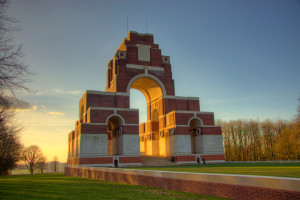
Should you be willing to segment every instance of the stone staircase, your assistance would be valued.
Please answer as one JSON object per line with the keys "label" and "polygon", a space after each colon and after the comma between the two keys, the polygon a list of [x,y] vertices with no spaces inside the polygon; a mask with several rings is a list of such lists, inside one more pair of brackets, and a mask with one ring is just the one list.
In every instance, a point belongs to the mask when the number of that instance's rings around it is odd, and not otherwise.
{"label": "stone staircase", "polygon": [[142,160],[142,166],[173,166],[177,164],[175,162],[171,162],[171,159],[169,158],[160,157],[148,156],[141,156]]}

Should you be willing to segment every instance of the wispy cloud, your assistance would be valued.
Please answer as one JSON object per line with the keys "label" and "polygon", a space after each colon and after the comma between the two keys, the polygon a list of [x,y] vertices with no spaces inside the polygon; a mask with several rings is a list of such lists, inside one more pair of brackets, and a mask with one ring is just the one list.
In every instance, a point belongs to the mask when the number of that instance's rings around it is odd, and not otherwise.
{"label": "wispy cloud", "polygon": [[36,105],[32,105],[29,103],[23,100],[10,96],[4,96],[4,98],[8,100],[8,101],[12,103],[11,104],[10,109],[17,111],[25,111],[36,110],[37,108],[37,106]]}
{"label": "wispy cloud", "polygon": [[65,94],[78,95],[84,93],[80,90],[77,90],[65,91],[58,89],[53,90],[56,92],[54,93]]}
{"label": "wispy cloud", "polygon": [[49,112],[48,113],[48,114],[53,115],[60,115],[60,116],[65,114],[61,112],[55,112],[51,111]]}

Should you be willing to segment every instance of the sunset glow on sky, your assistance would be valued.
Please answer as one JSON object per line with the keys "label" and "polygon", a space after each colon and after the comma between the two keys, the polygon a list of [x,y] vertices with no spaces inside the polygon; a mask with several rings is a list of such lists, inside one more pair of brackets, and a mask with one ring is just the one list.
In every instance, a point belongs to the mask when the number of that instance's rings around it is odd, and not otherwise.
{"label": "sunset glow on sky", "polygon": [[[154,34],[154,42],[158,43],[163,55],[170,56],[176,96],[192,96],[200,98],[200,111],[213,111],[216,119],[228,120],[235,119],[276,119],[291,120],[296,113],[300,91],[300,2],[296,0],[285,1],[281,0],[249,0],[245,1],[233,0],[226,1],[216,0],[207,1],[201,0],[179,1],[114,0],[108,1],[89,0],[85,1],[72,0],[43,0],[39,1],[29,0],[12,0],[6,14],[21,21],[17,24],[23,29],[15,34],[14,41],[23,45],[24,56],[22,60],[34,74],[27,85],[36,92],[31,94],[25,93],[17,96],[28,104],[28,108],[17,111],[17,117],[23,124],[25,129],[21,136],[22,143],[26,146],[35,144],[41,147],[50,162],[56,155],[61,162],[66,162],[68,133],[74,129],[78,114],[78,103],[85,90],[105,90],[107,64],[127,34],[127,16],[129,20],[129,30],[146,33],[146,20],[148,24],[148,32]],[[140,92],[132,90],[131,103],[134,108],[142,109],[140,122],[145,121],[145,99]]]}

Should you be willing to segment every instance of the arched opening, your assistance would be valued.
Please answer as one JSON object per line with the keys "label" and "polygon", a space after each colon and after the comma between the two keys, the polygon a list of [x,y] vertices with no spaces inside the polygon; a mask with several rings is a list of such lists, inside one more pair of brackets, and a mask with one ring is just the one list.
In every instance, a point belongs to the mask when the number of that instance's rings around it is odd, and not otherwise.
{"label": "arched opening", "polygon": [[142,94],[139,90],[131,88],[130,91],[130,108],[138,109],[139,111],[139,121],[140,125],[139,129],[140,145],[140,155],[146,155],[147,143],[147,139],[144,135],[145,131],[145,125],[147,121],[147,102],[143,93]]}
{"label": "arched opening", "polygon": [[[144,101],[144,106],[141,106],[140,102],[133,105],[131,104],[131,108],[134,107],[139,109],[140,117],[140,132],[139,130],[140,138],[140,151],[141,155],[157,156],[161,156],[159,138],[160,140],[159,134],[160,130],[159,129],[159,118],[163,115],[162,108],[163,108],[161,99],[165,93],[165,89],[161,82],[155,77],[138,75],[132,79],[129,83],[128,88],[130,88],[131,95],[134,93],[137,97],[136,91],[132,90],[133,89],[137,90],[143,94],[147,102]],[[131,96],[130,100],[130,102],[134,101]],[[146,104],[146,110],[145,108]]]}
{"label": "arched opening", "polygon": [[190,133],[191,149],[191,153],[194,154],[200,151],[199,150],[198,148],[197,150],[198,145],[197,144],[197,135],[198,137],[201,133],[201,128],[203,125],[202,121],[200,120],[202,119],[197,118],[193,118],[189,120]]}
{"label": "arched opening", "polygon": [[121,145],[122,141],[122,126],[124,123],[123,119],[119,116],[117,115],[113,115],[109,117],[107,121],[107,125],[108,143],[108,155],[112,156],[117,155],[122,155]]}

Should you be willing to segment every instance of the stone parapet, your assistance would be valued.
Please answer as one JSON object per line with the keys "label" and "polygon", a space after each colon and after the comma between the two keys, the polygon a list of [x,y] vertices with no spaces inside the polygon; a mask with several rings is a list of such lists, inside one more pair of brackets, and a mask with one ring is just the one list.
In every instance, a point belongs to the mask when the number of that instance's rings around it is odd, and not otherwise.
{"label": "stone parapet", "polygon": [[174,190],[212,196],[242,200],[273,200],[300,199],[300,178],[294,178],[271,177],[261,176],[233,175],[198,173],[174,172],[160,171],[142,170],[120,169],[106,168],[66,167],[65,171],[65,175],[70,176],[74,176],[121,183],[159,188],[170,190]]}

